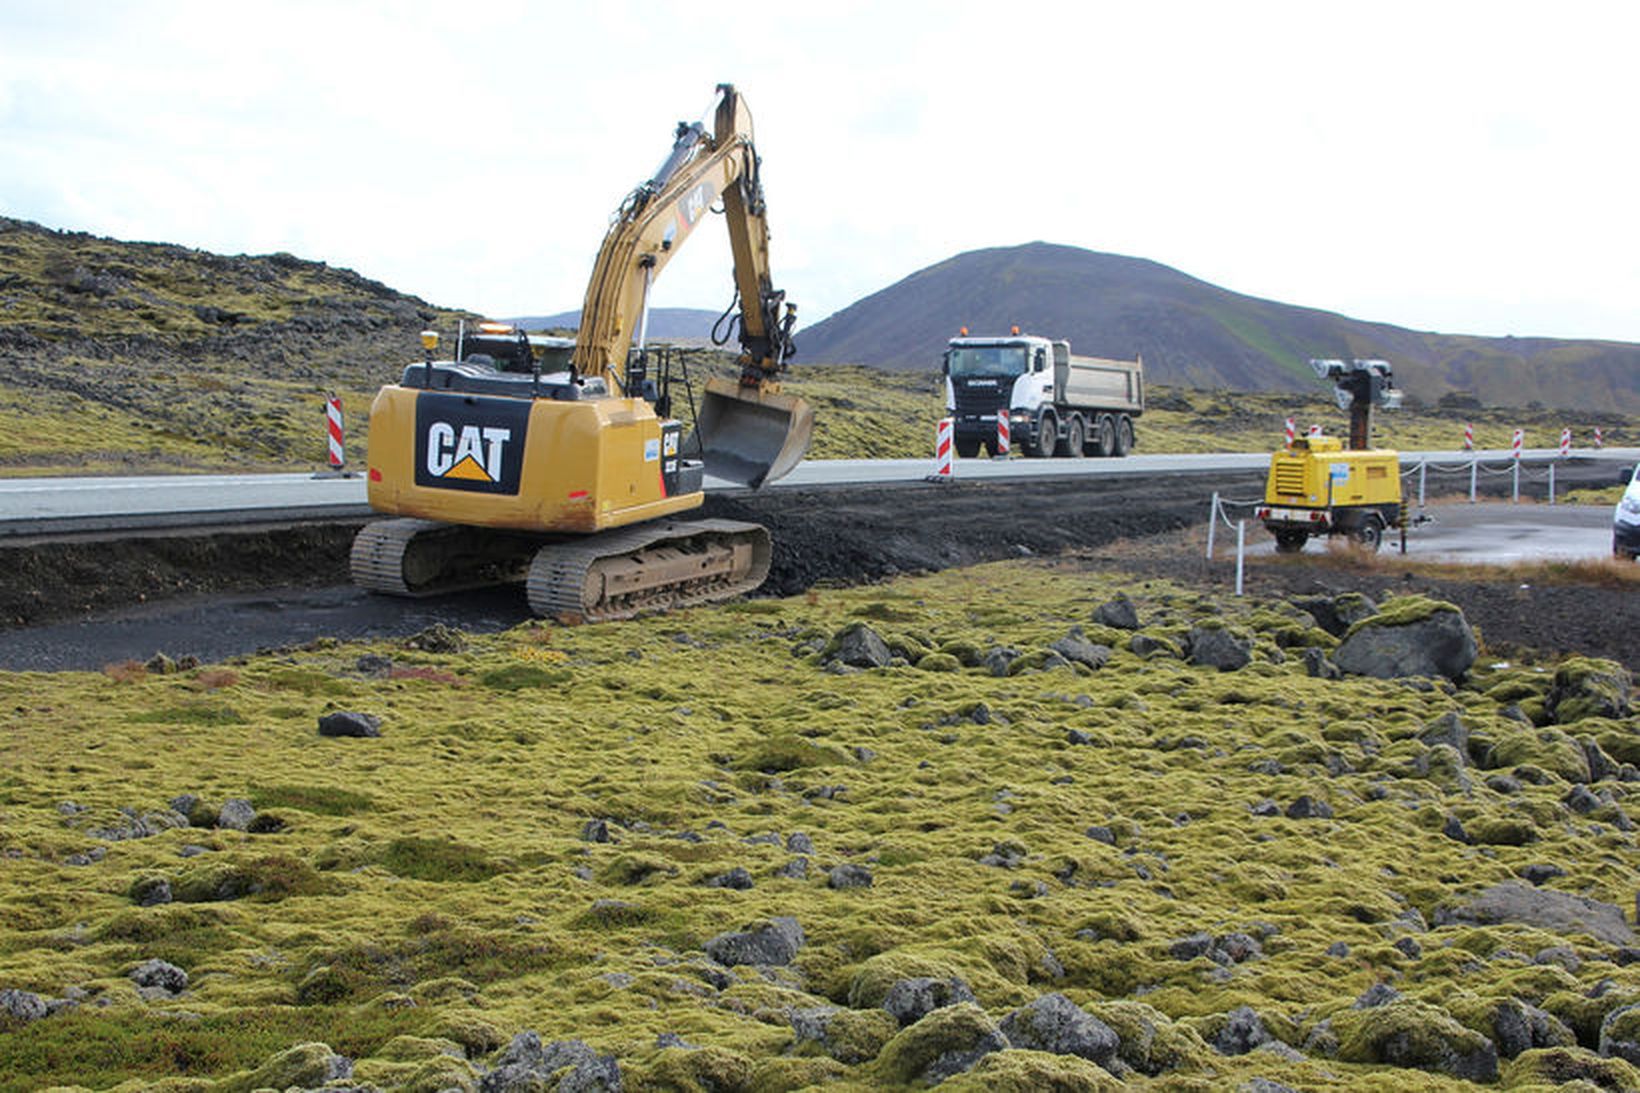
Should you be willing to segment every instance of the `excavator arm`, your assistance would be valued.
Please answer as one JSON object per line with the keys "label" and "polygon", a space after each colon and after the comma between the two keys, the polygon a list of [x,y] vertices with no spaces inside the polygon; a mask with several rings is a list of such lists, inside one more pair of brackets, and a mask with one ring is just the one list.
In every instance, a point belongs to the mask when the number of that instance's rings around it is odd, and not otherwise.
{"label": "excavator arm", "polygon": [[803,458],[812,432],[812,410],[805,401],[781,394],[775,380],[791,355],[795,309],[771,283],[765,202],[749,112],[733,85],[720,84],[712,133],[699,123],[678,125],[672,150],[654,176],[632,191],[617,211],[598,254],[584,301],[574,360],[576,372],[602,376],[614,391],[624,389],[624,366],[636,332],[641,350],[649,295],[655,279],[716,202],[720,201],[728,221],[738,304],[741,351],[739,383],[709,382],[687,448],[703,456],[708,474],[755,487],[784,475]]}
{"label": "excavator arm", "polygon": [[653,177],[632,191],[617,211],[601,247],[585,297],[575,357],[577,372],[603,376],[613,389],[621,389],[627,352],[644,314],[653,282],[699,223],[719,200],[728,221],[740,315],[743,368],[754,382],[781,372],[791,351],[791,328],[795,321],[795,305],[786,305],[786,317],[780,316],[785,294],[772,288],[766,215],[750,114],[733,85],[720,85],[713,132],[708,134],[701,123],[679,123],[671,152]]}

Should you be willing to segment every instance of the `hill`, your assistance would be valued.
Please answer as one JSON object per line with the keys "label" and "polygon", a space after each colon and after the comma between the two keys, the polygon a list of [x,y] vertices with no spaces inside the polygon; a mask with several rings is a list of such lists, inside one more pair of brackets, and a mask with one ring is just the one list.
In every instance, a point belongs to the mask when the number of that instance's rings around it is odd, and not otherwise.
{"label": "hill", "polygon": [[274,464],[306,451],[310,463],[324,460],[316,444],[324,397],[340,394],[350,415],[360,418],[378,386],[419,354],[418,332],[429,325],[453,331],[459,312],[442,309],[348,270],[286,254],[225,256],[168,244],[119,241],[0,218],[0,467],[105,470],[253,467]]}
{"label": "hill", "polygon": [[1314,389],[1315,381],[1305,361],[1313,357],[1382,357],[1393,362],[1400,384],[1414,397],[1431,403],[1445,395],[1472,396],[1484,404],[1640,411],[1640,344],[1542,338],[1494,338],[1421,332],[1238,294],[1151,261],[1034,241],[1022,246],[971,251],[927,267],[802,331],[799,346],[802,362],[857,363],[895,369],[933,369],[946,340],[964,325],[976,333],[1020,328],[1070,339],[1074,351],[1091,355],[1145,359],[1153,383],[1246,391]]}

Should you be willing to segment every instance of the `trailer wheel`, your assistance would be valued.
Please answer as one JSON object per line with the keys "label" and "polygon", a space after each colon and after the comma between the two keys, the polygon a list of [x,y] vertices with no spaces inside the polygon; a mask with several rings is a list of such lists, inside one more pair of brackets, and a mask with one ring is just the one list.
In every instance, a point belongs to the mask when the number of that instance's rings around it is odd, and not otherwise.
{"label": "trailer wheel", "polygon": [[1382,520],[1375,514],[1364,517],[1362,521],[1350,531],[1350,537],[1355,544],[1371,552],[1377,552],[1381,546],[1383,526]]}
{"label": "trailer wheel", "polygon": [[1134,432],[1131,420],[1127,415],[1122,415],[1115,426],[1113,453],[1115,457],[1125,457],[1132,449],[1134,442]]}
{"label": "trailer wheel", "polygon": [[1279,529],[1274,531],[1276,551],[1283,554],[1291,554],[1301,552],[1305,545],[1309,536],[1307,532],[1301,529]]}

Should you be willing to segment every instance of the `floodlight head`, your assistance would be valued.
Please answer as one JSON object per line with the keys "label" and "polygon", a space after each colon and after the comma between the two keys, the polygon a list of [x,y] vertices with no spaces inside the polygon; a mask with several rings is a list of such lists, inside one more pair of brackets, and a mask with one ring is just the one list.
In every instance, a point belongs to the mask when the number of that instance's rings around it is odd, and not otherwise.
{"label": "floodlight head", "polygon": [[1342,374],[1345,369],[1345,362],[1338,359],[1311,359],[1309,363],[1319,379],[1330,379]]}

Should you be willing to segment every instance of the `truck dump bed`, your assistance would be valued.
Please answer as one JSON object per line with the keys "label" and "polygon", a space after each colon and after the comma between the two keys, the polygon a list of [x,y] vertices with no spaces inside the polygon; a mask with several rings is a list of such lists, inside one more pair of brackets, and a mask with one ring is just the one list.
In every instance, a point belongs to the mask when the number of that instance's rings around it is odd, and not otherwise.
{"label": "truck dump bed", "polygon": [[1142,361],[1128,361],[1078,356],[1062,353],[1056,343],[1054,359],[1055,402],[1075,407],[1124,412],[1136,418],[1144,411],[1143,369]]}

